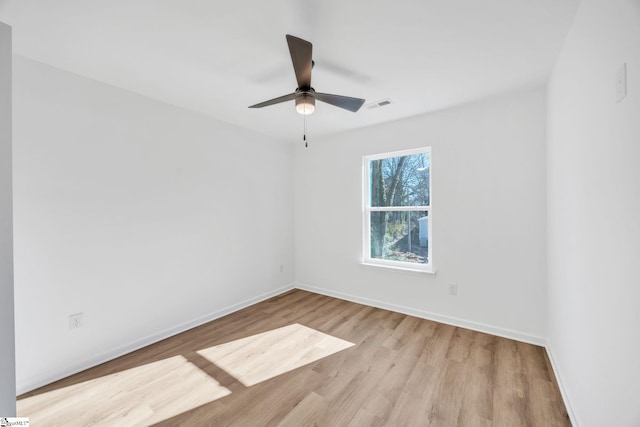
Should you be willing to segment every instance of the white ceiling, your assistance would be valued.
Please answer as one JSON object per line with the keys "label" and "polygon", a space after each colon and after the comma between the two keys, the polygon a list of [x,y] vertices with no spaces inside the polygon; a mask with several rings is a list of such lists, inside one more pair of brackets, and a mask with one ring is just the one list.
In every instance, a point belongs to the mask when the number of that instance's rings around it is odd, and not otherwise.
{"label": "white ceiling", "polygon": [[[368,101],[356,114],[320,102],[306,123],[312,139],[365,126],[442,109],[512,90],[545,83],[580,0],[234,0],[0,0],[0,20],[13,26],[14,53],[206,115],[288,141],[301,141],[304,119],[296,113],[293,102],[252,110],[250,105],[295,91],[296,83],[284,34],[291,34],[313,42],[315,64],[312,81],[317,91],[364,98]],[[365,105],[388,97],[393,104],[370,110]]]}

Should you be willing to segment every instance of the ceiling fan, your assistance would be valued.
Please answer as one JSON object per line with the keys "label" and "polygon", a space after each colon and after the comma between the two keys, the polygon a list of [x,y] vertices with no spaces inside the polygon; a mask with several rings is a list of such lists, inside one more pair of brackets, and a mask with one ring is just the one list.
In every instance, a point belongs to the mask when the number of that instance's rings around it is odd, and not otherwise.
{"label": "ceiling fan", "polygon": [[314,112],[316,99],[323,102],[354,112],[358,111],[365,101],[364,99],[350,97],[317,92],[314,89],[311,85],[311,73],[314,63],[312,59],[312,44],[309,42],[291,35],[286,35],[288,45],[297,81],[298,86],[295,92],[266,101],[251,106],[248,108],[260,108],[292,100],[295,100],[296,110],[299,114],[307,115]]}

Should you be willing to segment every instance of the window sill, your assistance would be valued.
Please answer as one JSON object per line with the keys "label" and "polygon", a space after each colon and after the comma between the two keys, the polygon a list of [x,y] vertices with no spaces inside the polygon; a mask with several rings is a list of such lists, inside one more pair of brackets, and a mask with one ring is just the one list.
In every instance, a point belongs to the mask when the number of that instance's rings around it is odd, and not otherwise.
{"label": "window sill", "polygon": [[364,262],[360,262],[361,266],[368,268],[385,270],[390,271],[394,271],[412,274],[417,274],[422,275],[426,274],[430,275],[434,275],[436,274],[435,270],[431,269],[421,269],[405,267],[393,266]]}

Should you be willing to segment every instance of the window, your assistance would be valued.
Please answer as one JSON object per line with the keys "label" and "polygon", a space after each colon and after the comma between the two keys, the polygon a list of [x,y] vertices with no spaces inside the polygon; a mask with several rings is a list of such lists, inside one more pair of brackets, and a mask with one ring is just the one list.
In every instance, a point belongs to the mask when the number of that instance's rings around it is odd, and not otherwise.
{"label": "window", "polygon": [[363,158],[364,179],[363,192],[363,217],[364,230],[363,235],[364,263],[411,270],[432,271],[431,180],[431,156],[430,147],[368,156]]}

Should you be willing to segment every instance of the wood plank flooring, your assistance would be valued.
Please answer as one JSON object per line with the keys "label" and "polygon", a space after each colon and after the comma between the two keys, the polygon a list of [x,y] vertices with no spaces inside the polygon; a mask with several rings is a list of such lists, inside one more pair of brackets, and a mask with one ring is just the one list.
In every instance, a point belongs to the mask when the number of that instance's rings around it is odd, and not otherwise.
{"label": "wood plank flooring", "polygon": [[[571,426],[544,350],[540,347],[299,290],[294,290],[19,397],[18,415],[29,417],[32,425],[88,426],[309,426]],[[243,358],[266,357],[271,362],[251,362],[262,369],[257,381],[245,381],[249,386],[234,377],[237,371],[227,367],[228,372],[209,360],[221,345],[234,342],[228,346],[243,355],[231,362],[236,368]],[[294,325],[320,332],[311,338],[298,330],[292,334],[302,347],[266,340],[270,331]],[[301,358],[295,369],[273,377],[263,372],[281,358]],[[304,359],[306,354],[323,354],[317,348],[335,345],[324,333],[343,342],[321,359]],[[265,342],[265,352],[245,347],[244,342]],[[306,352],[304,342],[312,343],[316,348]],[[274,346],[280,346],[282,351],[274,351]]]}

